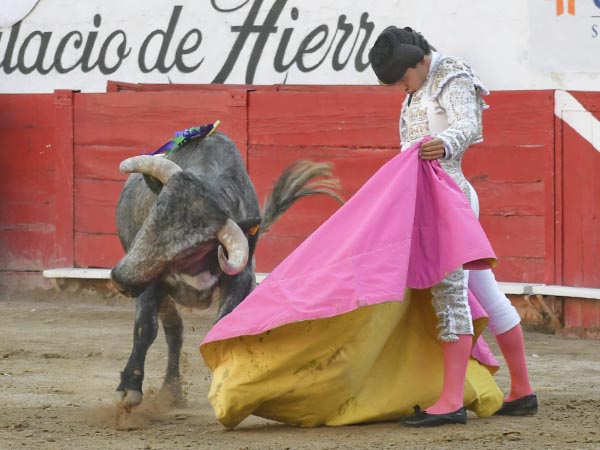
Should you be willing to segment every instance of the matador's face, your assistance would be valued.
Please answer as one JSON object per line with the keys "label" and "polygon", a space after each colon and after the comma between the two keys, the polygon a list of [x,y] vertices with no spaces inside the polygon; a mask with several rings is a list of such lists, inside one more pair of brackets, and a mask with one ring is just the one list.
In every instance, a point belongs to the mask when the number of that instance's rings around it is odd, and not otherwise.
{"label": "matador's face", "polygon": [[423,85],[427,77],[429,71],[431,60],[430,54],[428,55],[416,65],[416,67],[407,69],[403,77],[392,85],[399,87],[407,93],[414,93]]}

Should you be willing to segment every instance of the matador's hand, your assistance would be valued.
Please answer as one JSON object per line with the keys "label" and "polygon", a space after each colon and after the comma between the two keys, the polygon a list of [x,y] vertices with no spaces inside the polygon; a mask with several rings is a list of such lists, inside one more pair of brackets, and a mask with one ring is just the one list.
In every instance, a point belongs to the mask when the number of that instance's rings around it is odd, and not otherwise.
{"label": "matador's hand", "polygon": [[444,156],[445,152],[445,144],[440,138],[436,138],[422,144],[421,145],[419,151],[419,157],[424,160],[436,160]]}

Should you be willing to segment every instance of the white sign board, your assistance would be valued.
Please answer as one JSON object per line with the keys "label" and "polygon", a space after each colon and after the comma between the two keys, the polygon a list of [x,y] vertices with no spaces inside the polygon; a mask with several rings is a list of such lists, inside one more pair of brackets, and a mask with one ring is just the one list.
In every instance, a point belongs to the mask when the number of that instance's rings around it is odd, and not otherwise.
{"label": "white sign board", "polygon": [[[509,0],[497,1],[461,0],[384,0],[373,2],[350,0],[177,0],[88,0],[81,2],[67,0],[11,0],[0,1],[0,60],[0,93],[23,93],[51,92],[55,89],[70,89],[88,92],[104,92],[107,80],[138,83],[319,84],[375,84],[376,80],[368,64],[367,54],[378,33],[388,25],[409,26],[422,32],[428,40],[442,52],[461,57],[471,64],[487,86],[494,90],[527,89],[567,89],[600,90],[600,37],[596,33],[600,24],[598,0],[564,0],[565,12],[557,16],[558,0]],[[570,14],[569,3],[575,1],[575,15]],[[20,13],[24,19],[14,23]]]}
{"label": "white sign board", "polygon": [[550,1],[529,0],[530,36],[530,50],[531,62],[536,68],[549,72],[580,72],[585,73],[600,72],[600,0],[562,0]]}

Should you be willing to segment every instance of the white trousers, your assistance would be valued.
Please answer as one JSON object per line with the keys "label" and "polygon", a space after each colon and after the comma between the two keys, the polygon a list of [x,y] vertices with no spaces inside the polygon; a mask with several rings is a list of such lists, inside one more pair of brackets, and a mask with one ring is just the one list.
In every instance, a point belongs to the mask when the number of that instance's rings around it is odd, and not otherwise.
{"label": "white trousers", "polygon": [[[465,276],[468,287],[475,296],[488,315],[489,319],[488,326],[494,335],[499,335],[511,329],[520,323],[520,317],[517,311],[506,296],[500,289],[491,268],[486,270],[465,270]],[[477,193],[469,182],[469,187],[471,191],[471,205],[477,217],[479,217],[479,203]]]}

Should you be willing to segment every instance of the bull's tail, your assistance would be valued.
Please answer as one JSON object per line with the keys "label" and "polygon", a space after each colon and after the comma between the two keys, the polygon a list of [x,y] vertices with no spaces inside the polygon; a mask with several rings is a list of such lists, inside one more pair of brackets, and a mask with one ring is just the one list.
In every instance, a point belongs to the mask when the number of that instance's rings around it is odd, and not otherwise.
{"label": "bull's tail", "polygon": [[343,203],[344,201],[338,193],[340,186],[340,181],[332,176],[331,164],[308,161],[296,161],[286,168],[274,184],[271,194],[267,197],[263,208],[260,232],[265,233],[271,225],[301,197],[317,194],[327,195]]}

